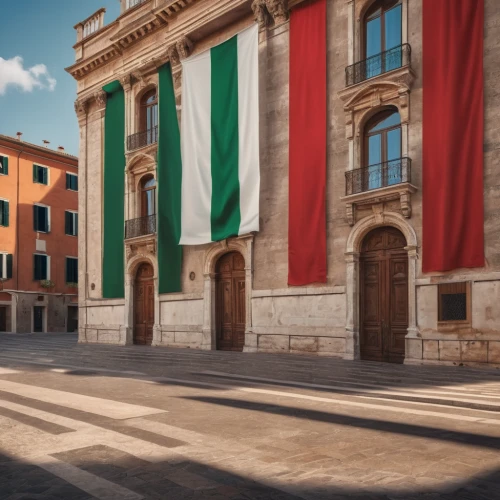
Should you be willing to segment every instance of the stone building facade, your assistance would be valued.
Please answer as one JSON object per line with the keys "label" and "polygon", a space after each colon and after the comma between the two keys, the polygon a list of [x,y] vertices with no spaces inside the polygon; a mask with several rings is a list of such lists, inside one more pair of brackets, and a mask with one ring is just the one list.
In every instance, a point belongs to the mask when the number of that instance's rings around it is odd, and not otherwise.
{"label": "stone building facade", "polygon": [[[327,0],[328,121],[327,182],[327,284],[291,288],[287,284],[289,53],[289,12],[303,2],[297,0],[146,0],[129,5],[122,0],[122,13],[114,22],[104,26],[104,9],[77,25],[76,63],[67,69],[77,81],[78,96],[75,104],[80,126],[80,177],[79,342],[132,344],[137,326],[138,272],[150,265],[152,345],[212,349],[218,348],[221,258],[234,251],[242,257],[239,277],[245,352],[280,352],[316,354],[352,360],[362,358],[420,364],[500,364],[500,163],[498,157],[498,50],[500,6],[495,0],[486,0],[485,51],[485,239],[486,267],[475,269],[459,269],[452,272],[423,274],[421,261],[422,213],[422,0],[379,1],[369,0]],[[207,245],[184,248],[181,293],[159,295],[155,231],[125,239],[125,299],[102,299],[102,242],[103,125],[106,96],[101,89],[106,84],[119,78],[125,91],[127,136],[125,218],[132,221],[140,217],[145,180],[155,179],[157,144],[144,127],[142,116],[144,99],[158,87],[158,67],[171,61],[180,119],[182,113],[181,60],[224,41],[254,22],[259,22],[260,140],[261,178],[260,232]],[[367,18],[378,6],[382,9],[397,7],[400,17],[400,39],[393,64],[372,72],[364,48]],[[401,141],[397,162],[378,169],[392,176],[392,181],[365,182],[362,170],[366,163],[368,129],[376,131],[385,116],[396,119]],[[370,307],[385,301],[385,291],[391,297],[386,320],[375,319],[375,331],[370,331]],[[394,262],[394,271],[377,277],[371,287],[370,263]],[[382,335],[395,351],[380,354],[376,345]]]}

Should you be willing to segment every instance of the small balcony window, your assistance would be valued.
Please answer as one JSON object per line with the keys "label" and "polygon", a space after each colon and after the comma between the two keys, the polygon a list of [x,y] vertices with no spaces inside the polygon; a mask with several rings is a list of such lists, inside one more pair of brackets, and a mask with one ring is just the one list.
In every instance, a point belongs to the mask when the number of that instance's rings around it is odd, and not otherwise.
{"label": "small balcony window", "polygon": [[137,149],[157,143],[158,139],[158,99],[156,89],[152,89],[144,94],[141,99],[139,105],[139,109],[138,132],[129,136],[127,146],[129,151]]}

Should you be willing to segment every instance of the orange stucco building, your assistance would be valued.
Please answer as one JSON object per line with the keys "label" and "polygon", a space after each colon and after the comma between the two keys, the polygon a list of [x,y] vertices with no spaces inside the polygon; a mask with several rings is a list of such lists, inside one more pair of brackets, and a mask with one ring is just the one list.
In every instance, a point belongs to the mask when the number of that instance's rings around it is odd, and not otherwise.
{"label": "orange stucco building", "polygon": [[49,332],[72,331],[77,329],[78,237],[78,159],[68,154],[60,147],[58,151],[24,142],[19,134],[17,139],[0,135],[0,331],[25,332]]}

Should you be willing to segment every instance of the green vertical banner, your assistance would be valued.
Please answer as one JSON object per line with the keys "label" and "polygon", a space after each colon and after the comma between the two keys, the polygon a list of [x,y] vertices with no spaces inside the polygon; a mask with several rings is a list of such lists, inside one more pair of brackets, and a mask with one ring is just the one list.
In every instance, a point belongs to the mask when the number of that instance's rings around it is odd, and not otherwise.
{"label": "green vertical banner", "polygon": [[159,275],[159,294],[181,292],[182,248],[179,244],[181,229],[181,194],[182,172],[181,150],[180,135],[171,67],[168,63],[159,69],[159,128],[158,151],[157,184],[158,213],[157,218],[158,255]]}
{"label": "green vertical banner", "polygon": [[104,174],[103,247],[102,276],[103,298],[124,298],[124,222],[125,170],[126,163],[125,154],[125,100],[124,91],[119,81],[115,81],[103,87],[107,95],[104,130]]}

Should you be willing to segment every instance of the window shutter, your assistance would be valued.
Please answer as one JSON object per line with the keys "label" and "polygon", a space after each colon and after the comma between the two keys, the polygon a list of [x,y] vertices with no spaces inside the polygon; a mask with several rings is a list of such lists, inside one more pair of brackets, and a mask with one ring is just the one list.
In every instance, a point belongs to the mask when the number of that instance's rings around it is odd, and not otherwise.
{"label": "window shutter", "polygon": [[33,277],[34,275],[34,280],[38,280],[40,279],[39,274],[39,262],[38,255],[34,255],[34,272]]}
{"label": "window shutter", "polygon": [[37,173],[38,168],[37,165],[34,164],[33,167],[33,182],[38,182]]}
{"label": "window shutter", "polygon": [[70,235],[71,233],[70,222],[70,218],[71,214],[69,212],[65,211],[65,233],[66,235]]}
{"label": "window shutter", "polygon": [[74,214],[74,235],[77,236],[78,234],[78,214]]}
{"label": "window shutter", "polygon": [[47,280],[47,257],[45,256],[40,256],[41,262],[41,279],[45,280],[46,278]]}
{"label": "window shutter", "polygon": [[8,175],[8,167],[9,159],[8,157],[4,157],[3,161],[3,165],[4,175]]}
{"label": "window shutter", "polygon": [[66,189],[70,189],[71,188],[70,183],[70,176],[67,172],[66,175]]}
{"label": "window shutter", "polygon": [[46,185],[48,184],[48,169],[46,168],[42,168],[43,176],[43,184]]}
{"label": "window shutter", "polygon": [[71,282],[70,275],[70,259],[68,258],[66,258],[66,274],[65,272],[66,278],[66,283],[67,283]]}
{"label": "window shutter", "polygon": [[3,278],[4,276],[4,269],[3,271],[4,263],[4,255],[2,254],[0,254],[0,278]]}
{"label": "window shutter", "polygon": [[11,279],[12,278],[13,260],[13,256],[12,254],[8,254],[6,257],[6,277],[7,279]]}
{"label": "window shutter", "polygon": [[44,207],[43,206],[43,211],[45,219],[44,222],[44,230],[45,232],[49,232],[49,213],[48,208]]}
{"label": "window shutter", "polygon": [[38,207],[39,206],[35,205],[33,207],[33,218],[34,224],[33,226],[35,231],[38,231],[39,224],[38,211]]}
{"label": "window shutter", "polygon": [[73,176],[74,184],[74,190],[77,191],[78,191],[78,178],[77,176]]}
{"label": "window shutter", "polygon": [[5,201],[4,200],[3,207],[3,225],[6,227],[10,226],[9,225],[9,202]]}

